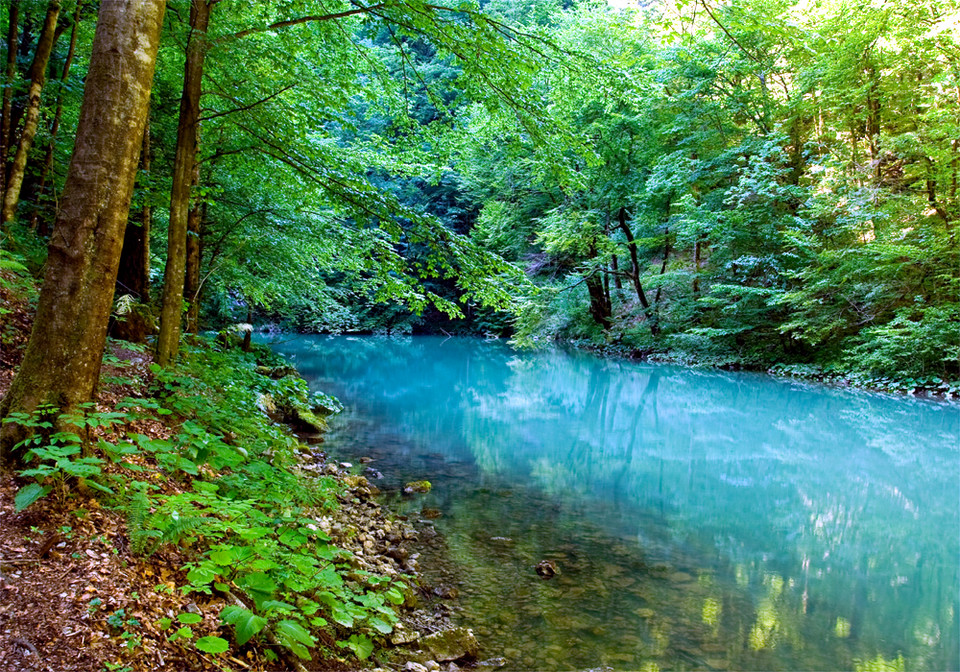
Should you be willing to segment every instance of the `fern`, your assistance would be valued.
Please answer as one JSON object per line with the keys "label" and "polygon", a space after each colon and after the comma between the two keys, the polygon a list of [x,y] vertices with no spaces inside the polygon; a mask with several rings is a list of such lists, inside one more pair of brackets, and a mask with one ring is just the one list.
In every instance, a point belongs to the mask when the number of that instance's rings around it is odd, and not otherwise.
{"label": "fern", "polygon": [[156,550],[155,546],[147,553],[150,540],[160,536],[159,531],[147,529],[146,524],[150,509],[150,500],[144,489],[138,489],[131,495],[127,510],[127,526],[131,552],[135,555],[149,555]]}
{"label": "fern", "polygon": [[159,544],[171,543],[172,545],[177,543],[191,532],[201,528],[209,523],[209,519],[204,517],[197,516],[195,517],[181,517],[169,519],[160,534]]}

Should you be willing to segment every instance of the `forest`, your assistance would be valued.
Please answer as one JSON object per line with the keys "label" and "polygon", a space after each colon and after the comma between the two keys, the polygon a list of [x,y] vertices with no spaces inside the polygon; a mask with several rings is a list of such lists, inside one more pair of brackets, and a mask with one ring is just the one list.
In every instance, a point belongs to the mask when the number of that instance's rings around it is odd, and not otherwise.
{"label": "forest", "polygon": [[[397,610],[412,601],[410,585],[350,561],[310,516],[365,484],[342,474],[300,490],[299,444],[270,419],[315,431],[337,404],[286,373],[281,359],[251,341],[251,331],[347,334],[456,334],[508,339],[519,350],[564,343],[619,357],[771,373],[857,387],[950,398],[960,395],[960,194],[960,8],[954,0],[791,0],[606,2],[602,0],[370,0],[4,0],[0,14],[3,70],[0,139],[0,449],[6,509],[28,528],[46,517],[51,545],[65,541],[64,527],[119,526],[132,567],[181,563],[162,600],[220,605],[214,610],[165,615],[155,642],[182,663],[198,650],[221,667],[254,665],[347,657],[367,659],[396,632]],[[146,636],[122,617],[93,608],[90,592],[82,607],[105,624],[115,650],[106,669],[124,669]],[[0,590],[16,567],[1,565]]]}

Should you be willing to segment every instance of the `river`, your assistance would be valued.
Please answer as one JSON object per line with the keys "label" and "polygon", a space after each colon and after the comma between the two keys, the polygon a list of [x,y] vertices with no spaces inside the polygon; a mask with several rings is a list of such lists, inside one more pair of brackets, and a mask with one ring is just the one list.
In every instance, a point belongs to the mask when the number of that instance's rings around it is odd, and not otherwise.
{"label": "river", "polygon": [[[396,490],[408,480],[428,479],[431,493],[401,500],[406,513],[417,518],[423,508],[442,513],[434,522],[458,571],[462,624],[472,627],[488,654],[506,656],[509,670],[577,670],[607,666],[617,670],[958,670],[960,661],[960,408],[956,404],[886,396],[783,381],[758,374],[721,372],[606,359],[569,351],[515,352],[503,343],[471,339],[302,336],[273,346],[292,359],[312,387],[337,396],[347,408],[332,420],[326,447],[341,460],[371,456],[383,490]],[[534,568],[546,559],[560,570],[552,579],[540,579]]]}

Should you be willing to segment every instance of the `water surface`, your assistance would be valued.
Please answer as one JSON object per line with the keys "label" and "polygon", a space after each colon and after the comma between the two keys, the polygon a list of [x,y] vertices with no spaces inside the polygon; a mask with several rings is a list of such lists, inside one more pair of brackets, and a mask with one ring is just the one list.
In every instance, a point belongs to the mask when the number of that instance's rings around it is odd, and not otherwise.
{"label": "water surface", "polygon": [[[468,339],[305,336],[274,346],[291,357],[313,387],[338,396],[347,410],[333,421],[326,447],[345,460],[368,455],[385,477],[376,484],[387,489],[415,479],[430,479],[434,490],[404,504],[414,516],[422,506],[442,511],[436,523],[459,570],[463,623],[472,627],[490,655],[506,655],[511,670],[571,670],[608,666],[618,670],[956,670],[960,665],[958,622],[960,582],[960,410],[957,405],[809,386],[766,377],[611,360],[561,350],[518,354],[502,343]],[[542,559],[554,561],[561,574],[542,581],[533,569]]]}

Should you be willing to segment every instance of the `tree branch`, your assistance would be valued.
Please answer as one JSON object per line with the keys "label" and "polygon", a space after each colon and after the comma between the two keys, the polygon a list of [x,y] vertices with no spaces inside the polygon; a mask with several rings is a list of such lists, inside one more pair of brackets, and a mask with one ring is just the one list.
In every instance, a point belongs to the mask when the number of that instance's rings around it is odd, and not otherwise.
{"label": "tree branch", "polygon": [[[203,116],[199,117],[198,121],[204,121],[251,109],[276,97],[296,86],[295,82],[261,99],[249,104],[243,105],[233,109],[212,114],[208,116]],[[226,98],[235,104],[239,101],[231,97]]]}
{"label": "tree branch", "polygon": [[252,34],[277,30],[310,22],[319,22],[335,20],[369,12],[390,6],[390,2],[382,2],[374,5],[358,7],[354,9],[330,14],[305,16],[277,22],[267,25],[243,30],[232,34],[219,37],[214,43],[218,44],[242,38]]}

